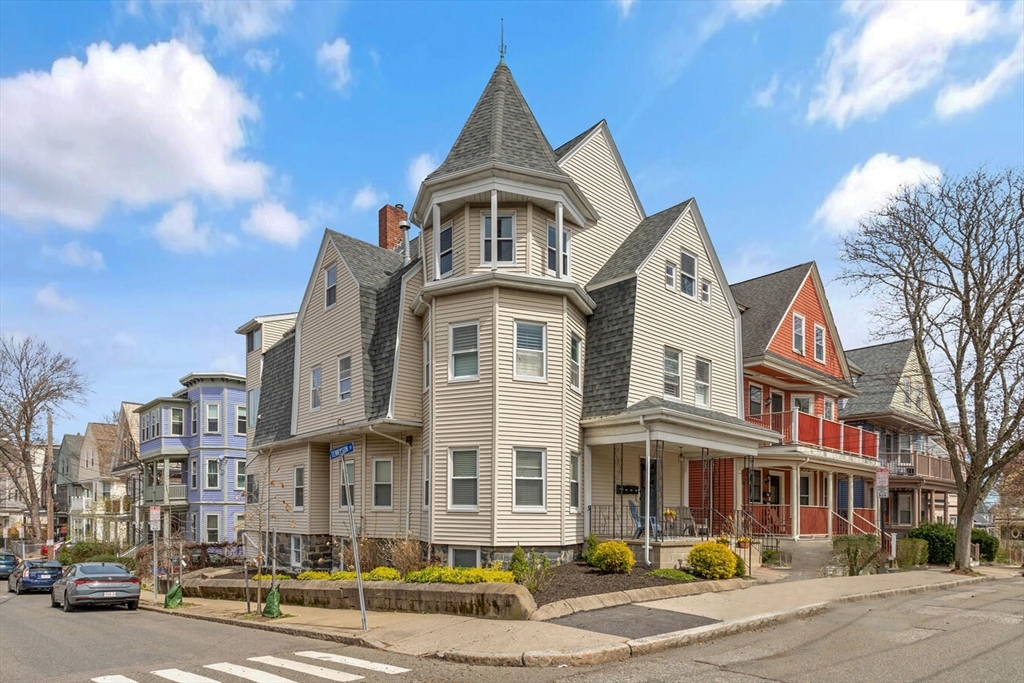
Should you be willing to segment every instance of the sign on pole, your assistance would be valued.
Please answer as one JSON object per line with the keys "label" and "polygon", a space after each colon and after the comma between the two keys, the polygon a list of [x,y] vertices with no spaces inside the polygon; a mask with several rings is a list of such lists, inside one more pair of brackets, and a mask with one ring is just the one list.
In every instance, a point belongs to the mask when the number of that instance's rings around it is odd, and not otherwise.
{"label": "sign on pole", "polygon": [[354,452],[354,442],[349,442],[330,450],[329,453],[331,461],[332,460]]}
{"label": "sign on pole", "polygon": [[[353,554],[357,584],[357,589],[360,605],[362,627],[364,631],[368,630],[363,586],[359,556],[359,545],[356,531],[354,513],[354,501],[347,494],[349,490],[349,482],[347,476],[347,468],[344,455],[352,452],[354,445],[350,442],[330,451],[330,458],[341,457],[341,466],[340,479],[342,491],[346,491],[347,505]],[[338,451],[337,456],[334,451]]]}
{"label": "sign on pole", "polygon": [[159,524],[161,520],[161,506],[155,505],[154,506],[150,506],[149,511],[150,515],[148,520],[152,523]]}
{"label": "sign on pole", "polygon": [[887,468],[878,468],[876,471],[876,478],[875,485],[878,498],[883,499],[889,497],[889,472]]}

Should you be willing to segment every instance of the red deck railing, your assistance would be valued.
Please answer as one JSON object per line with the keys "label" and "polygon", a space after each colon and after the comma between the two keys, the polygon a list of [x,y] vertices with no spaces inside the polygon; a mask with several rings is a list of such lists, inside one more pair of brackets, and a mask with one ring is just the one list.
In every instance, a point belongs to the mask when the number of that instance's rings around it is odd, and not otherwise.
{"label": "red deck railing", "polygon": [[878,456],[893,476],[927,477],[951,482],[953,481],[952,466],[949,459],[911,451],[897,453],[882,453]]}
{"label": "red deck railing", "polygon": [[800,524],[799,533],[802,535],[824,535],[828,533],[828,517],[831,509],[827,507],[816,507],[800,506]]}
{"label": "red deck railing", "polygon": [[797,411],[786,411],[777,413],[766,413],[759,415],[751,415],[746,418],[749,423],[778,432],[782,435],[781,443],[790,444],[809,445],[843,453],[876,459],[878,455],[878,442],[876,433],[831,420]]}

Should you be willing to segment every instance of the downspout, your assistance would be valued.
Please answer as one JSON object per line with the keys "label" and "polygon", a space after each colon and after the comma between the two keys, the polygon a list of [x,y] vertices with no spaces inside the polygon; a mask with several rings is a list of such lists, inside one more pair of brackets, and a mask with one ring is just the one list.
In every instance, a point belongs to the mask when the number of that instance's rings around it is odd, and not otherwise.
{"label": "downspout", "polygon": [[400,444],[406,447],[407,471],[407,487],[405,525],[406,534],[410,533],[411,527],[410,488],[411,482],[411,452],[412,448],[411,444],[406,441],[378,431],[374,429],[373,425],[366,426],[370,432],[376,435],[390,440]]}
{"label": "downspout", "polygon": [[640,415],[639,420],[641,426],[645,428],[645,485],[644,516],[643,520],[645,533],[644,538],[644,560],[647,567],[651,566],[650,553],[650,468],[651,441],[650,428],[646,422],[644,416]]}

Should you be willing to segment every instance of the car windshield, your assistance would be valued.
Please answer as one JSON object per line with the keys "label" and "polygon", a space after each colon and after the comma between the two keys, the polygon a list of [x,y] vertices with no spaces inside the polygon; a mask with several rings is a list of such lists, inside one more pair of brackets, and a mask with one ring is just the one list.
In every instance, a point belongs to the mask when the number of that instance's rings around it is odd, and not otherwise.
{"label": "car windshield", "polygon": [[79,572],[88,575],[122,575],[129,576],[130,574],[123,566],[115,564],[84,564],[79,566]]}
{"label": "car windshield", "polygon": [[33,567],[58,568],[62,568],[63,566],[60,562],[54,561],[43,561],[40,560],[36,561],[26,561],[26,567]]}
{"label": "car windshield", "polygon": [[12,554],[0,553],[0,561],[9,562],[16,561],[16,557]]}

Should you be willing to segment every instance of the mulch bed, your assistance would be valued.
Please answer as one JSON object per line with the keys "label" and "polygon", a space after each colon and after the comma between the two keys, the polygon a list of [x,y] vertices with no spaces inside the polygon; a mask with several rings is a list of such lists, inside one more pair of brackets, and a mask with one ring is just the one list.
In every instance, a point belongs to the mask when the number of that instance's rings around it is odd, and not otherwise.
{"label": "mulch bed", "polygon": [[565,599],[598,594],[656,586],[675,585],[678,581],[650,575],[648,569],[637,563],[630,574],[603,574],[580,560],[556,566],[550,579],[533,596],[538,606]]}

